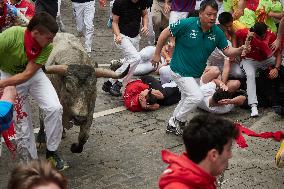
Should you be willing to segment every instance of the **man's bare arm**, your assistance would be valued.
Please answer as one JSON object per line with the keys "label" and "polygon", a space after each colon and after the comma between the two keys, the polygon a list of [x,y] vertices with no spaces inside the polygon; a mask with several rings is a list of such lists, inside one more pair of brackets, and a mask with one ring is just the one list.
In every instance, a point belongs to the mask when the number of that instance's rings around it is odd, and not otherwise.
{"label": "man's bare arm", "polygon": [[0,88],[6,87],[9,86],[13,86],[18,85],[23,83],[32,77],[36,72],[36,71],[42,67],[42,65],[34,63],[33,61],[29,61],[27,65],[25,70],[21,73],[16,74],[11,77],[6,79],[0,80]]}

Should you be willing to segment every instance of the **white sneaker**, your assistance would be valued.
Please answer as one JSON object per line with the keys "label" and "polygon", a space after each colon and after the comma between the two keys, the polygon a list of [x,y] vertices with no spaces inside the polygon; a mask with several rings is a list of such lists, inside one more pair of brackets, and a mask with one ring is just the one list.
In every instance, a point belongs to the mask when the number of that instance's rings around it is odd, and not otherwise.
{"label": "white sneaker", "polygon": [[251,109],[251,115],[249,116],[253,117],[257,117],[258,115],[258,111],[257,106],[252,106]]}

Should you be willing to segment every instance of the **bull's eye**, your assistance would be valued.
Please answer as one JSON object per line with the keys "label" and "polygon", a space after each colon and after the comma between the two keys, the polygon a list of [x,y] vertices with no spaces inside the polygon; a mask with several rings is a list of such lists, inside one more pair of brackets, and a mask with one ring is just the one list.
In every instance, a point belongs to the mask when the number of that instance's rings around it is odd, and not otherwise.
{"label": "bull's eye", "polygon": [[66,87],[66,91],[69,93],[70,93],[75,90],[75,84],[72,82],[66,82],[65,87]]}

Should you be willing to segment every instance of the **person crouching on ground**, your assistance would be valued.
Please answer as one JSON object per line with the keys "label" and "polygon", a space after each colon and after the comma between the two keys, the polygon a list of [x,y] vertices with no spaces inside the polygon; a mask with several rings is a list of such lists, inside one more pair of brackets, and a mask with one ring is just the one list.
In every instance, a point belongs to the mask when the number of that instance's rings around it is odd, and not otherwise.
{"label": "person crouching on ground", "polygon": [[180,189],[216,189],[216,176],[220,175],[228,166],[229,159],[232,158],[232,147],[233,141],[238,135],[239,131],[237,127],[230,121],[207,114],[203,115],[199,115],[193,118],[183,132],[183,140],[186,150],[182,155],[178,155],[165,150],[162,151],[162,158],[165,163],[170,164],[162,174],[159,181],[159,188],[162,189],[173,189],[171,188]]}
{"label": "person crouching on ground", "polygon": [[219,68],[216,66],[208,66],[205,70],[201,78],[200,85],[200,89],[204,96],[203,100],[199,103],[198,107],[208,112],[218,114],[222,114],[230,112],[235,106],[239,106],[243,105],[246,99],[246,96],[238,91],[240,87],[240,80],[229,80],[225,83],[224,81],[220,80],[221,74]]}

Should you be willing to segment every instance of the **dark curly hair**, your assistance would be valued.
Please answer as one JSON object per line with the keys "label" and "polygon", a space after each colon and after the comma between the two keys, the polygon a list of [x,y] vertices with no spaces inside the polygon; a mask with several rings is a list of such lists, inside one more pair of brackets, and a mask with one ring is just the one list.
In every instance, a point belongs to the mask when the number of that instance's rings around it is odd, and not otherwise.
{"label": "dark curly hair", "polygon": [[183,133],[183,139],[189,159],[196,163],[200,162],[207,157],[207,153],[212,149],[216,149],[220,155],[223,151],[223,147],[227,144],[230,139],[234,139],[238,136],[239,132],[238,128],[234,124],[234,123],[228,120],[221,118],[215,116],[211,114],[204,114],[202,115],[198,115],[193,118],[189,123],[185,129]]}

